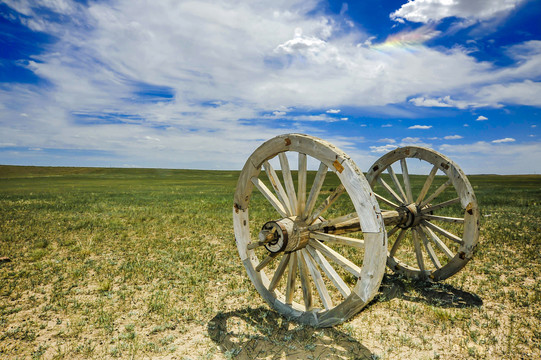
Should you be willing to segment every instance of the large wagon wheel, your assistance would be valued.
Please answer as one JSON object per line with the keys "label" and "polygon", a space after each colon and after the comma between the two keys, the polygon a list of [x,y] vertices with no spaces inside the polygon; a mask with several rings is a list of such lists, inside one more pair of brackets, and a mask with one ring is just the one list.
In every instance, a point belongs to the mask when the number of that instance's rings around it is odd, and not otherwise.
{"label": "large wagon wheel", "polygon": [[[240,175],[235,193],[233,214],[235,235],[239,254],[251,280],[262,297],[278,312],[291,319],[314,326],[323,327],[331,326],[344,321],[355,314],[369,302],[377,292],[384,272],[387,247],[386,235],[378,204],[363,174],[346,154],[327,142],[310,136],[298,134],[289,134],[276,137],[264,143],[249,157]],[[353,237],[334,235],[330,230],[357,217],[357,213],[361,215]],[[296,187],[289,160],[298,158],[298,166]],[[307,171],[307,164],[312,163],[320,165],[317,173]],[[281,176],[274,170],[272,163],[281,168]],[[308,180],[313,181],[308,194]]]}
{"label": "large wagon wheel", "polygon": [[[479,211],[473,190],[463,171],[453,162],[441,154],[430,149],[412,146],[396,149],[384,155],[372,165],[366,177],[374,190],[382,208],[389,241],[392,245],[388,253],[387,264],[393,271],[411,277],[436,281],[446,279],[462,269],[471,258],[479,236]],[[428,175],[420,176],[410,174],[412,167],[423,168]]]}

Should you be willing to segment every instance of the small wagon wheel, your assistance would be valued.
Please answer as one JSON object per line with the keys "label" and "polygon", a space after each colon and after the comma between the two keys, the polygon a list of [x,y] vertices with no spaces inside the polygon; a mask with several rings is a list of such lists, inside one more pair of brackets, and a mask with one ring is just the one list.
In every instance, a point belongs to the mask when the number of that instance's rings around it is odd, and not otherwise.
{"label": "small wagon wheel", "polygon": [[[462,269],[471,258],[479,236],[479,210],[473,190],[463,171],[453,162],[441,154],[430,149],[412,146],[396,149],[383,156],[373,164],[366,176],[380,203],[391,247],[388,254],[387,264],[393,271],[411,277],[438,281],[448,278]],[[408,168],[422,168],[427,175],[413,175],[408,172]]]}
{"label": "small wagon wheel", "polygon": [[[327,142],[310,136],[298,134],[288,134],[276,137],[264,143],[249,157],[240,175],[235,193],[233,214],[235,235],[239,254],[251,280],[262,297],[278,312],[290,319],[317,327],[328,327],[344,321],[358,312],[373,298],[379,287],[385,269],[386,247],[386,235],[378,204],[363,174],[346,154]],[[355,217],[357,225],[353,237],[334,235],[332,229],[342,223],[348,223]],[[290,168],[290,158],[298,161],[297,175]],[[319,166],[318,172],[307,172],[307,163]],[[274,170],[272,163],[281,168],[280,172]]]}

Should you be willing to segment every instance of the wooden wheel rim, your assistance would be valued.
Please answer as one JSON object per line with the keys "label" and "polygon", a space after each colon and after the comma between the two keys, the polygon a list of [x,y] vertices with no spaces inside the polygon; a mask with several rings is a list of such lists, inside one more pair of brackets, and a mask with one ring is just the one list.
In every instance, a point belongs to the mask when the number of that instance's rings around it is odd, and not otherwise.
{"label": "wooden wheel rim", "polygon": [[[273,308],[286,317],[312,326],[325,327],[341,323],[361,310],[376,295],[384,273],[387,247],[387,238],[378,204],[363,174],[346,154],[331,144],[318,138],[300,134],[288,134],[275,137],[262,144],[248,159],[239,177],[234,199],[233,218],[236,241],[240,257],[252,282],[260,294]],[[262,165],[268,160],[283,152],[294,152],[307,155],[317,160],[335,172],[349,196],[360,219],[360,226],[365,236],[364,245],[364,259],[359,278],[351,292],[342,302],[328,309],[307,309],[302,305],[294,302],[290,305],[286,304],[283,294],[275,290],[269,291],[270,280],[264,271],[255,271],[260,261],[252,250],[246,248],[252,241],[250,233],[249,206],[251,194],[254,187],[252,178],[260,176]],[[298,259],[304,260],[299,254]]]}
{"label": "wooden wheel rim", "polygon": [[[410,266],[388,252],[387,265],[394,271],[409,277],[427,279],[434,281],[444,280],[461,270],[472,257],[479,237],[479,219],[480,215],[477,202],[473,190],[466,176],[458,165],[443,155],[431,149],[419,147],[410,146],[396,149],[384,155],[372,165],[366,176],[369,183],[374,186],[381,174],[395,163],[410,158],[415,158],[425,161],[433,166],[432,171],[442,170],[448,178],[449,186],[453,186],[458,196],[457,203],[459,202],[464,211],[463,226],[463,232],[458,250],[454,252],[447,263],[434,270],[425,269],[421,271],[418,260],[417,266]],[[438,237],[437,231],[428,230],[427,240],[433,240],[432,233]],[[400,231],[393,232],[396,241]],[[418,231],[410,230],[419,234],[415,236],[423,236]],[[429,192],[425,194],[425,199],[430,197]],[[425,244],[424,250],[429,252]],[[421,226],[420,231],[426,231]],[[420,248],[422,245],[418,239]],[[432,175],[428,174],[427,179]],[[454,240],[458,242],[459,238]]]}

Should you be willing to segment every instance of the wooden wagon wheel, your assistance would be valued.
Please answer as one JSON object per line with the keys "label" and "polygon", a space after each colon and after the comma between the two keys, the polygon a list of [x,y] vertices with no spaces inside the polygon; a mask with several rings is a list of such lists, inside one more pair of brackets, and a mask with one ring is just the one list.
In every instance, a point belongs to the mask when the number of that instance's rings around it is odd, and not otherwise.
{"label": "wooden wagon wheel", "polygon": [[[235,193],[233,214],[235,235],[239,254],[251,280],[262,297],[275,309],[286,317],[312,326],[325,327],[334,325],[344,321],[358,312],[373,298],[378,289],[385,269],[386,247],[387,241],[383,222],[377,201],[362,173],[346,154],[327,142],[310,136],[298,134],[288,134],[276,137],[264,143],[249,157],[240,175]],[[356,217],[361,214],[354,237],[334,235],[329,229],[334,229]],[[290,168],[289,160],[298,158],[298,170],[296,175]],[[319,166],[317,173],[307,171],[307,164],[315,161]],[[272,163],[281,168],[279,174],[274,170]],[[308,181],[314,178],[308,194]]]}
{"label": "wooden wagon wheel", "polygon": [[[380,203],[391,247],[388,254],[387,264],[393,271],[411,277],[436,281],[446,279],[462,269],[471,258],[479,236],[479,210],[473,190],[463,171],[453,162],[441,154],[430,149],[410,146],[396,149],[383,156],[373,164],[366,176]],[[407,171],[413,167],[424,168],[426,175],[412,175]]]}

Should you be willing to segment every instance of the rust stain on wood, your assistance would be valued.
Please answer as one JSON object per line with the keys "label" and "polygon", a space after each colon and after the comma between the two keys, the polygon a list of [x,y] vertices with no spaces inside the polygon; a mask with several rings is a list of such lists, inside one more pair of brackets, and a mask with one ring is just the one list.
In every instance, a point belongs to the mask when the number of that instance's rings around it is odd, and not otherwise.
{"label": "rust stain on wood", "polygon": [[291,140],[288,138],[286,138],[285,141],[285,145],[287,146],[291,145]]}
{"label": "rust stain on wood", "polygon": [[337,160],[336,159],[333,163],[333,165],[338,172],[341,174],[344,169],[343,165]]}
{"label": "rust stain on wood", "polygon": [[469,203],[466,208],[467,213],[471,215],[473,215],[473,204],[471,203]]}

